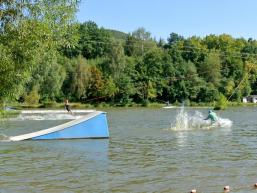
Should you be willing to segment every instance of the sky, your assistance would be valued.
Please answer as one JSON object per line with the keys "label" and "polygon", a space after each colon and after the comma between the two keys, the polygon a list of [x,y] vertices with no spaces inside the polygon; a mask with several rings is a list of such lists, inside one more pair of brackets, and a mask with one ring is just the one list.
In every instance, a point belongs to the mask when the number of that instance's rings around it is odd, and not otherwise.
{"label": "sky", "polygon": [[140,27],[144,27],[156,39],[162,38],[166,41],[170,34],[170,33],[174,32],[185,37],[196,36],[204,37],[205,36],[211,34],[219,35],[224,33],[229,34],[236,38],[240,38],[242,37],[246,39],[251,38],[257,39],[257,0],[81,0],[77,16],[77,20],[82,23],[90,20],[95,22],[99,27],[103,27],[107,29],[113,29],[127,33],[131,33]]}

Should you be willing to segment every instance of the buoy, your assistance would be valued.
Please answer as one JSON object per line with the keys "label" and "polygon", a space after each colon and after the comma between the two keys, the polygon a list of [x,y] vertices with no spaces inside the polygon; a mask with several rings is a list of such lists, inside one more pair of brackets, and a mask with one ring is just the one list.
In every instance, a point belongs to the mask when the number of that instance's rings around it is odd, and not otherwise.
{"label": "buoy", "polygon": [[190,193],[194,193],[198,192],[194,189],[190,191]]}
{"label": "buoy", "polygon": [[224,189],[225,193],[226,192],[230,191],[230,187],[229,186],[225,186]]}

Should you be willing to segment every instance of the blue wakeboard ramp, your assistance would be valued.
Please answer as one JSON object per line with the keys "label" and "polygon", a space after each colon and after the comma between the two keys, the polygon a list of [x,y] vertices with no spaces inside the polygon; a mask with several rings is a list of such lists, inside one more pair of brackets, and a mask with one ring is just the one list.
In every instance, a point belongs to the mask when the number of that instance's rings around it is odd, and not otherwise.
{"label": "blue wakeboard ramp", "polygon": [[57,126],[31,133],[15,136],[13,136],[9,137],[10,141],[35,140],[41,140],[62,139],[66,139],[89,138],[109,138],[109,133],[107,120],[105,112],[98,111],[94,111],[78,119]]}

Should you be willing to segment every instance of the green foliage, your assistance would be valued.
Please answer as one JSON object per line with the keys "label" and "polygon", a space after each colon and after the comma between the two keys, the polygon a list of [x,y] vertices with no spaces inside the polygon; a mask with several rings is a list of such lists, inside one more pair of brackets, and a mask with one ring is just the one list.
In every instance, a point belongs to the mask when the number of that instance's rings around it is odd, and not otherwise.
{"label": "green foliage", "polygon": [[148,107],[150,103],[148,99],[146,99],[142,101],[142,106],[144,107]]}
{"label": "green foliage", "polygon": [[131,97],[136,93],[136,89],[134,84],[132,83],[132,79],[128,75],[126,76],[122,76],[116,84],[117,88],[117,92],[115,96],[116,101],[118,101],[124,105],[132,102],[132,98]]}
{"label": "green foliage", "polygon": [[89,71],[91,75],[89,79],[89,80],[85,93],[85,97],[92,100],[97,101],[105,97],[104,94],[104,88],[105,84],[102,73],[97,67],[93,66],[92,65],[89,69]]}
{"label": "green foliage", "polygon": [[28,104],[33,105],[38,104],[40,97],[40,95],[38,93],[38,89],[35,87],[33,87],[32,91],[25,96],[25,103]]}
{"label": "green foliage", "polygon": [[[138,49],[138,40],[136,38],[129,34],[126,39],[124,47],[125,54],[128,56],[134,56],[139,52]],[[142,50],[141,53],[142,55]],[[142,45],[141,46],[142,48]]]}
{"label": "green foliage", "polygon": [[44,108],[55,108],[59,107],[57,103],[54,101],[44,101],[41,107]]}
{"label": "green foliage", "polygon": [[103,95],[109,98],[113,99],[116,94],[118,91],[118,89],[112,77],[108,77],[105,83],[105,85],[103,89],[104,89],[103,93],[105,94]]}
{"label": "green foliage", "polygon": [[[20,113],[19,111],[14,110],[10,111],[0,110],[0,119],[6,119],[13,117],[17,117]],[[0,120],[2,121],[4,120]]]}
{"label": "green foliage", "polygon": [[110,33],[111,36],[118,40],[122,40],[125,41],[128,35],[129,34],[119,31],[110,29],[106,29],[106,31]]}
{"label": "green foliage", "polygon": [[156,91],[156,90],[153,85],[151,81],[150,82],[149,80],[148,85],[147,91],[148,91],[147,95],[147,99],[152,99],[156,97],[157,96]]}
{"label": "green foliage", "polygon": [[151,38],[151,33],[145,30],[145,28],[141,27],[139,28],[133,32],[132,31],[132,36],[138,39],[143,41],[150,40]]}
{"label": "green foliage", "polygon": [[[4,70],[1,76],[1,81],[2,89],[0,89],[0,100],[7,98],[11,99],[19,97],[25,89],[25,85],[31,78],[34,71],[38,69],[38,65],[43,62],[44,55],[50,53],[49,50],[56,51],[62,46],[70,45],[73,36],[69,32],[71,23],[74,17],[77,1],[73,0],[68,2],[62,1],[45,1],[47,0],[40,1],[24,0],[26,1],[14,0],[4,1],[0,2],[1,11],[0,16],[0,34],[1,64]],[[55,60],[56,56],[51,58]],[[51,60],[49,63],[52,64]]]}
{"label": "green foliage", "polygon": [[79,40],[79,44],[78,49],[79,47],[79,53],[81,53],[85,58],[90,59],[99,57],[103,56],[107,54],[110,46],[111,46],[111,41],[109,32],[102,28],[98,28],[97,24],[93,22],[89,21],[84,23],[80,25],[79,32],[80,37]]}
{"label": "green foliage", "polygon": [[[74,97],[78,100],[82,97],[85,97],[85,90],[89,83],[89,80],[91,76],[90,70],[86,60],[80,56],[78,58],[74,59],[74,70],[71,75],[72,76],[71,79],[70,85],[67,85],[67,87],[63,89],[70,91]],[[65,92],[67,92],[66,90]]]}
{"label": "green foliage", "polygon": [[242,97],[257,93],[257,67],[256,63],[257,41],[252,39],[246,40],[242,38],[236,39],[226,34],[218,35],[209,35],[203,38],[194,36],[187,38],[175,33],[171,33],[166,42],[164,40],[156,41],[151,37],[151,33],[140,27],[130,34],[126,34],[118,31],[98,27],[96,23],[89,21],[82,24],[74,22],[77,0],[65,1],[61,0],[55,1],[10,0],[0,2],[0,102],[17,99],[24,95],[26,103],[35,104],[41,102],[46,107],[55,106],[55,101],[62,102],[65,97],[73,101],[102,106],[113,104],[124,106],[138,103],[148,106],[150,101],[162,101],[179,102],[186,101],[187,105],[197,104],[212,104],[216,101],[217,108],[225,108],[225,100],[236,101],[241,101]]}
{"label": "green foliage", "polygon": [[128,56],[133,56],[138,57],[142,56],[146,53],[151,49],[156,48],[157,46],[156,42],[151,38],[151,36],[150,32],[148,32],[143,28],[139,28],[127,36],[124,48],[125,50],[125,54]]}
{"label": "green foliage", "polygon": [[17,73],[15,62],[13,60],[12,54],[10,49],[9,49],[5,46],[1,44],[0,45],[0,67],[1,71],[0,82],[1,82],[0,87],[0,101],[4,100],[5,98],[9,98],[16,97],[21,92],[22,88],[23,87],[18,86],[20,81],[24,80],[23,79],[23,75],[27,74],[25,73]]}
{"label": "green foliage", "polygon": [[218,99],[215,105],[214,109],[217,110],[223,110],[227,108],[228,102],[226,97],[221,93],[220,93],[218,97]]}
{"label": "green foliage", "polygon": [[110,50],[109,53],[108,58],[106,61],[106,62],[102,68],[104,73],[113,77],[115,81],[116,80],[120,78],[124,72],[125,66],[125,59],[124,50],[121,44],[117,44],[114,46],[110,46]]}
{"label": "green foliage", "polygon": [[168,43],[169,47],[170,47],[175,44],[179,42],[184,40],[184,37],[177,34],[173,32],[174,33],[171,33],[168,39]]}
{"label": "green foliage", "polygon": [[216,86],[218,86],[220,82],[221,76],[220,69],[221,71],[221,63],[218,52],[212,51],[211,51],[200,65],[199,71],[200,71],[199,73],[206,81],[211,83],[215,85]]}

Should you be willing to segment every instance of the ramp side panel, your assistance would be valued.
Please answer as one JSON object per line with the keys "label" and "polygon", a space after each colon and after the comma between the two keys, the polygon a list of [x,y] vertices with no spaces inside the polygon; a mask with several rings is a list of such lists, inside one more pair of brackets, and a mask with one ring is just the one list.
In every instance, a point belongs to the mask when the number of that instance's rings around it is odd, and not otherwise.
{"label": "ramp side panel", "polygon": [[85,121],[78,124],[73,125],[62,130],[56,131],[48,134],[42,135],[35,137],[31,138],[34,140],[47,139],[63,139],[82,138],[108,138],[109,136],[108,125],[106,116],[105,112],[100,114],[90,119]]}

